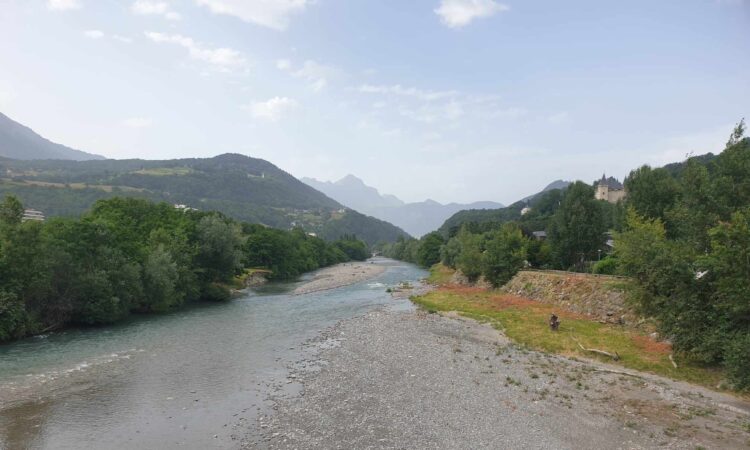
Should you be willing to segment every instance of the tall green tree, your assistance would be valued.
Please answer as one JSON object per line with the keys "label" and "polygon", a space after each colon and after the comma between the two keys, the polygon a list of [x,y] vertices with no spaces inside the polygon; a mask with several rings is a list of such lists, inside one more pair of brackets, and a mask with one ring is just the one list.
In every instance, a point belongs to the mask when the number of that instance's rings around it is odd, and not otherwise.
{"label": "tall green tree", "polygon": [[569,185],[565,192],[560,206],[553,217],[549,232],[549,238],[553,253],[558,265],[563,269],[572,268],[583,270],[585,261],[593,259],[604,243],[605,239],[604,233],[606,230],[600,202],[594,198],[594,191],[592,187],[580,181]]}
{"label": "tall green tree", "polygon": [[417,262],[424,267],[430,267],[440,261],[440,250],[445,241],[442,235],[437,232],[432,232],[421,238],[419,248],[417,252]]}
{"label": "tall green tree", "polygon": [[677,182],[665,168],[652,169],[649,165],[645,165],[635,170],[631,171],[624,183],[628,195],[627,200],[628,204],[634,208],[639,215],[653,219],[658,218],[664,221],[666,212],[676,201],[679,194],[679,186]]}
{"label": "tall green tree", "polygon": [[524,237],[520,228],[514,224],[504,224],[500,230],[490,232],[482,256],[482,272],[486,280],[496,287],[503,285],[511,279],[523,266],[526,261],[527,255],[528,239]]}

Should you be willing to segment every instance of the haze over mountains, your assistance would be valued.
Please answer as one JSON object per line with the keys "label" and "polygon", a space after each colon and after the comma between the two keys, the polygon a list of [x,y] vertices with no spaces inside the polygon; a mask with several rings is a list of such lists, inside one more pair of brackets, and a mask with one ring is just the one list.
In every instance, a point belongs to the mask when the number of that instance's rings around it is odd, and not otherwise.
{"label": "haze over mountains", "polygon": [[430,199],[421,202],[407,203],[392,195],[380,194],[378,190],[365,184],[362,180],[353,175],[349,175],[335,182],[329,181],[325,182],[310,178],[302,178],[301,181],[324,193],[328,196],[353,209],[389,222],[403,229],[412,235],[418,237],[435,230],[447,219],[459,211],[470,209],[495,209],[504,207],[501,203],[489,201],[480,201],[468,204],[451,203],[443,204]]}
{"label": "haze over mountains", "polygon": [[106,159],[102,156],[85,152],[52,142],[36,133],[31,129],[11,119],[0,112],[0,156],[10,158],[23,160],[44,159],[73,160],[99,160]]}
{"label": "haze over mountains", "polygon": [[239,220],[285,229],[299,226],[328,240],[335,240],[344,235],[354,235],[371,245],[393,241],[408,234],[394,225],[347,208],[267,161],[238,154],[225,154],[210,158],[192,158],[169,160],[111,160],[54,143],[0,113],[0,198],[5,194],[15,194],[26,207],[42,210],[47,217],[58,216],[77,217],[85,212],[98,200],[115,196],[138,197],[181,205],[206,211],[215,210]]}

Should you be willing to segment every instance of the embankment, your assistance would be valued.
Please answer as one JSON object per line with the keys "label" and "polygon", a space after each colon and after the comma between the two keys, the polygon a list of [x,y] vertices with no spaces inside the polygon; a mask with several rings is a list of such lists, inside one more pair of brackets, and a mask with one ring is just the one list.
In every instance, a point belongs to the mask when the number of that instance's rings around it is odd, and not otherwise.
{"label": "embankment", "polygon": [[601,322],[631,325],[637,324],[641,319],[627,301],[628,291],[633,288],[631,280],[621,277],[553,271],[538,271],[526,270],[518,273],[500,291],[548,304],[558,306],[572,313],[581,314]]}

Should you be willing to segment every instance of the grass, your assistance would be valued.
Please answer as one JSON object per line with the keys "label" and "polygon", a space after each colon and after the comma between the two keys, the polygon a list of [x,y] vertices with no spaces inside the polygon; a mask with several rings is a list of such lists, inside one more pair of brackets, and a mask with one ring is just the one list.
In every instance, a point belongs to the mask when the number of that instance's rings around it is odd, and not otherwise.
{"label": "grass", "polygon": [[430,268],[430,274],[427,280],[428,283],[436,285],[446,285],[450,283],[453,275],[454,271],[441,263],[437,263]]}
{"label": "grass", "polygon": [[133,173],[145,175],[157,176],[180,175],[186,175],[195,171],[188,167],[162,167],[160,168],[155,168],[143,169],[133,172]]}
{"label": "grass", "polygon": [[[440,266],[434,266],[429,281],[441,284],[439,288],[425,295],[411,298],[415,303],[428,310],[441,312],[456,311],[465,316],[491,324],[502,331],[515,342],[531,349],[573,357],[596,358],[632,369],[648,372],[678,380],[682,380],[714,388],[723,377],[721,371],[700,366],[676,359],[679,366],[676,370],[669,359],[672,350],[669,344],[655,341],[644,333],[619,326],[594,321],[585,316],[567,312],[559,307],[520,297],[480,288],[450,285],[446,284],[450,269]],[[609,359],[580,350],[576,340],[587,348],[594,348],[620,354],[621,360],[615,363]],[[546,321],[553,312],[560,317],[561,323],[559,331],[551,331]]]}

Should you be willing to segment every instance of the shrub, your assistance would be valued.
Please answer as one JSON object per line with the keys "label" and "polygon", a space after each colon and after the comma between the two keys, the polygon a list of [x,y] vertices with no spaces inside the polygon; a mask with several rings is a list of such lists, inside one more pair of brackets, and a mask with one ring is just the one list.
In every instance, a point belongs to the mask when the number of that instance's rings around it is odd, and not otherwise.
{"label": "shrub", "polygon": [[608,256],[607,257],[595,263],[592,270],[594,274],[598,274],[613,275],[617,273],[618,265],[618,261],[615,257]]}

